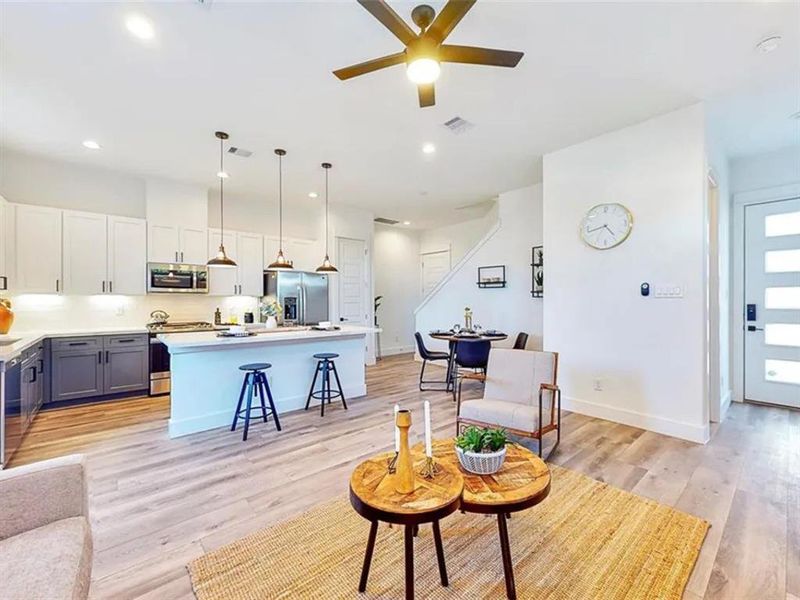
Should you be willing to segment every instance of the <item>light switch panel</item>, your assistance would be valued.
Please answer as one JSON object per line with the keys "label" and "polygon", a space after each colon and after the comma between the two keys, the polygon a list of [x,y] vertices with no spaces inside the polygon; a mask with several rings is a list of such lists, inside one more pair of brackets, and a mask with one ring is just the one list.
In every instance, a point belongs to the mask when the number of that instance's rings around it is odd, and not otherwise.
{"label": "light switch panel", "polygon": [[654,296],[657,298],[683,298],[683,287],[675,284],[658,284],[654,286]]}

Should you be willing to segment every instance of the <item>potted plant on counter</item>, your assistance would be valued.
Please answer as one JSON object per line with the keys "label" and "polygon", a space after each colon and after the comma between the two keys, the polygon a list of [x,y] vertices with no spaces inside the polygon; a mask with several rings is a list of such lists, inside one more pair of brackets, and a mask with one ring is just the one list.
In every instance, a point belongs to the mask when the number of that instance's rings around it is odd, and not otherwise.
{"label": "potted plant on counter", "polygon": [[266,320],[266,329],[272,329],[277,328],[277,319],[280,315],[282,311],[281,307],[275,299],[270,299],[263,301],[260,305],[260,313]]}
{"label": "potted plant on counter", "polygon": [[497,472],[503,464],[506,454],[507,435],[505,430],[501,428],[490,428],[484,429],[470,425],[456,440],[456,453],[462,468],[471,473],[482,475],[487,475]]}

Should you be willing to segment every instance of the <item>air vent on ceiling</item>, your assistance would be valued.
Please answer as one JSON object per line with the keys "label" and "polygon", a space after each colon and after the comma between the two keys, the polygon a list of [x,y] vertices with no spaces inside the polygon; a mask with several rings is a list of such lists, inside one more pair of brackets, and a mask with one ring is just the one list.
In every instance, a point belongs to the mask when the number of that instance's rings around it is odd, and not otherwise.
{"label": "air vent on ceiling", "polygon": [[456,135],[460,135],[474,128],[474,124],[458,116],[457,116],[445,122],[443,125]]}
{"label": "air vent on ceiling", "polygon": [[231,146],[228,150],[228,152],[237,156],[246,158],[252,156],[253,152],[248,150],[237,147]]}
{"label": "air vent on ceiling", "polygon": [[400,221],[382,217],[377,217],[374,219],[374,223],[375,222],[383,224],[392,225],[399,223],[399,222]]}

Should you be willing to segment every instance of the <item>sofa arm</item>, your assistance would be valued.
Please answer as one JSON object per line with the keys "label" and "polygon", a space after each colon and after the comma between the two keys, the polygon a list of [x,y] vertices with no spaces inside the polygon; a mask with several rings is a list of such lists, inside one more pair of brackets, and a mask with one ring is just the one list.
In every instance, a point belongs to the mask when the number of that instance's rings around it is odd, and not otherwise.
{"label": "sofa arm", "polygon": [[5,539],[62,519],[78,516],[88,516],[88,500],[85,467],[85,459],[83,455],[71,455],[6,470],[0,472],[0,540]]}

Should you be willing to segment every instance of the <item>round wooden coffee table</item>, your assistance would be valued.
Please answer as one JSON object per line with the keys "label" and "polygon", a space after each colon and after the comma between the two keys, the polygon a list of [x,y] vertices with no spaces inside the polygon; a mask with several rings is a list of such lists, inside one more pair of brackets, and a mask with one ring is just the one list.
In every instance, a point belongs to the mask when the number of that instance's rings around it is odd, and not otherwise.
{"label": "round wooden coffee table", "polygon": [[489,475],[475,475],[462,470],[455,451],[455,439],[433,440],[433,454],[438,463],[459,470],[463,477],[464,483],[460,509],[468,513],[497,514],[500,543],[508,598],[514,600],[516,596],[513,568],[508,535],[507,520],[511,513],[523,510],[539,503],[549,495],[551,478],[549,469],[545,463],[529,450],[517,444],[508,444],[505,460],[500,470],[496,473]]}
{"label": "round wooden coffee table", "polygon": [[[379,521],[404,525],[405,559],[405,587],[407,600],[414,598],[413,538],[420,523],[432,523],[435,546],[442,585],[447,587],[448,581],[439,524],[439,520],[453,513],[459,508],[464,480],[458,468],[448,464],[442,465],[434,478],[429,480],[417,475],[415,479],[415,490],[410,494],[401,494],[394,490],[394,476],[388,473],[388,462],[395,454],[391,452],[378,455],[363,462],[355,468],[350,481],[350,499],[352,507],[371,524],[358,591],[365,592]],[[412,453],[415,472],[420,470],[425,460],[423,452]]]}

